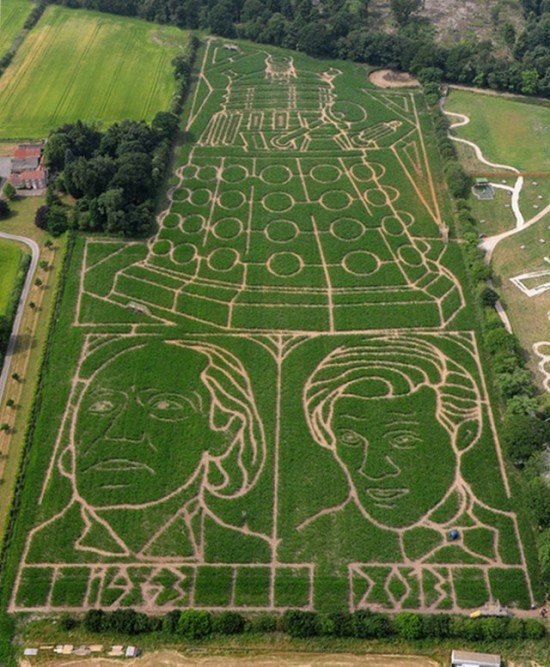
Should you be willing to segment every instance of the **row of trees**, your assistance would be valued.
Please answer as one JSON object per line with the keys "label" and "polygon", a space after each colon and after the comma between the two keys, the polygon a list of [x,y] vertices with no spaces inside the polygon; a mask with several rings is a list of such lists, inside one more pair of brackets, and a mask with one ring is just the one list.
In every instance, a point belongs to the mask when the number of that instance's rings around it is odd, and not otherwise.
{"label": "row of trees", "polygon": [[[428,639],[460,638],[475,641],[542,639],[546,634],[545,626],[538,619],[531,619],[491,617],[474,619],[444,614],[424,615],[412,612],[401,612],[394,616],[367,610],[322,614],[291,609],[281,614],[266,613],[245,616],[235,611],[226,611],[214,614],[204,610],[173,610],[162,616],[148,616],[131,609],[121,609],[111,612],[95,609],[87,612],[82,620],[83,629],[95,633],[113,633],[131,635],[153,632],[176,635],[188,640],[202,640],[213,634],[224,635],[234,635],[244,633],[262,633],[283,632],[292,637],[304,638],[320,636],[343,637],[354,637],[362,639],[380,639],[396,637],[409,641]],[[61,621],[65,628],[70,629],[81,622],[66,615]]]}
{"label": "row of trees", "polygon": [[[48,0],[72,7],[84,7],[127,15],[136,15],[150,20],[191,28],[206,29],[226,37],[240,37],[303,51],[311,55],[337,57],[376,65],[397,67],[409,71],[425,80],[426,76],[452,82],[471,84],[519,93],[550,96],[550,7],[547,0],[522,0],[527,24],[518,36],[512,23],[506,22],[501,26],[502,41],[498,44],[470,37],[450,46],[443,46],[436,41],[433,28],[426,19],[420,19],[417,12],[423,5],[422,0],[391,0],[390,5],[396,29],[391,32],[380,31],[378,18],[371,10],[369,1],[325,0],[320,4],[309,0]],[[503,46],[508,55],[496,55],[503,52]]]}

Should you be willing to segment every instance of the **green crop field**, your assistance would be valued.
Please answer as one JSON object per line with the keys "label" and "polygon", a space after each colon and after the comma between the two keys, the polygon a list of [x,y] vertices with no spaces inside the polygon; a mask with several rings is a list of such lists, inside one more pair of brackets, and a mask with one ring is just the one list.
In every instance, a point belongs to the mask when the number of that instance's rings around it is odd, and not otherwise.
{"label": "green crop field", "polygon": [[0,138],[41,137],[64,123],[79,120],[107,125],[126,118],[151,120],[157,111],[168,108],[174,87],[171,59],[186,44],[187,34],[174,28],[160,28],[144,21],[50,6],[38,24],[30,33],[0,81]]}
{"label": "green crop field", "polygon": [[8,50],[16,37],[21,30],[32,7],[31,0],[3,0],[1,7],[0,20],[0,57],[2,57]]}
{"label": "green crop field", "polygon": [[21,251],[18,245],[10,241],[0,239],[0,316],[6,314],[6,309],[9,303],[16,279],[20,267],[21,255]]}
{"label": "green crop field", "polygon": [[435,610],[468,610],[496,596],[526,609],[539,594],[512,500],[481,369],[472,311],[462,288],[463,270],[458,244],[445,238],[449,210],[428,115],[419,92],[379,92],[367,86],[364,68],[339,62],[317,62],[302,55],[211,40],[201,50],[196,85],[189,98],[183,125],[194,141],[182,148],[156,234],[147,242],[81,238],[76,243],[49,365],[55,372],[55,391],[44,392],[10,559],[14,579],[8,606],[12,612],[131,607],[152,612],[187,607],[251,610],[385,608]]}
{"label": "green crop field", "polygon": [[550,172],[550,137],[548,131],[550,120],[550,106],[522,102],[497,96],[473,93],[460,90],[452,90],[445,104],[445,110],[468,115],[471,120],[468,125],[456,130],[456,136],[471,140],[479,145],[488,159],[493,162],[514,166],[522,171]]}

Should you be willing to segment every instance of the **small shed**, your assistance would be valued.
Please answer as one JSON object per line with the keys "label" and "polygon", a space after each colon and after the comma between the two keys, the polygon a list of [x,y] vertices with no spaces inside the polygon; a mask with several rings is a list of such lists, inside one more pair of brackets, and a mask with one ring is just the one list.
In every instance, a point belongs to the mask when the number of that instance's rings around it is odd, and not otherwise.
{"label": "small shed", "polygon": [[38,649],[36,648],[25,648],[24,651],[24,656],[37,656],[38,654]]}
{"label": "small shed", "polygon": [[133,658],[138,657],[141,653],[140,649],[134,646],[128,646],[125,653],[125,657],[128,658]]}
{"label": "small shed", "polygon": [[452,667],[500,667],[501,663],[501,656],[497,654],[489,654],[465,651],[452,650],[451,663]]}

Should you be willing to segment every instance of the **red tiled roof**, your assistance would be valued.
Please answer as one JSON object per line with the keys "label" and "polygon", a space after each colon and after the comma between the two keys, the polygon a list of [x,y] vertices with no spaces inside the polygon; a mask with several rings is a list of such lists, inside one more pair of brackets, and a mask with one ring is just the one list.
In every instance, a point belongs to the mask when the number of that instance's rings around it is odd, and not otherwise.
{"label": "red tiled roof", "polygon": [[27,148],[23,148],[19,147],[21,148],[16,149],[13,157],[17,159],[32,158],[41,158],[42,149],[38,147]]}

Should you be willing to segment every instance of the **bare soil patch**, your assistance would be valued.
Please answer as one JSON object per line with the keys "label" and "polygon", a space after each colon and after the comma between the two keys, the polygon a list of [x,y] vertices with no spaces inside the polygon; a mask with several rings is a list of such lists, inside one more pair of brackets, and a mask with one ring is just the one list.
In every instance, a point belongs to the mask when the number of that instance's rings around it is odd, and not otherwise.
{"label": "bare soil patch", "polygon": [[382,88],[397,88],[415,86],[419,86],[420,82],[408,73],[390,69],[382,69],[374,72],[369,75],[369,80],[375,85]]}

